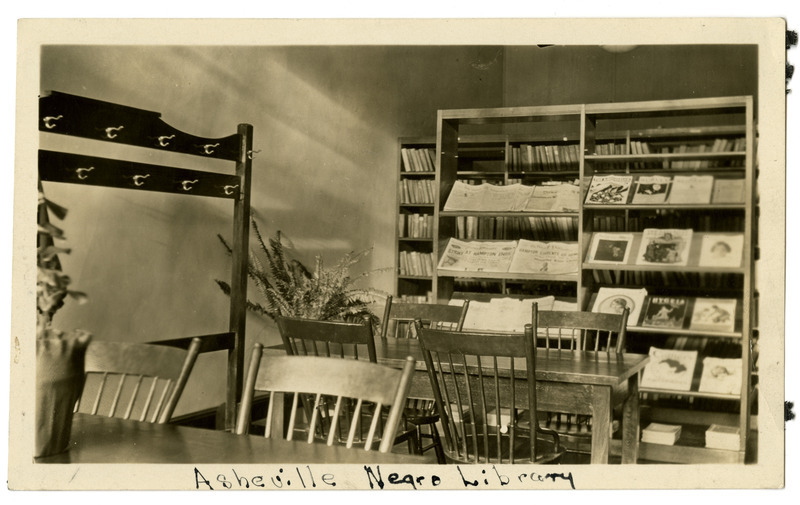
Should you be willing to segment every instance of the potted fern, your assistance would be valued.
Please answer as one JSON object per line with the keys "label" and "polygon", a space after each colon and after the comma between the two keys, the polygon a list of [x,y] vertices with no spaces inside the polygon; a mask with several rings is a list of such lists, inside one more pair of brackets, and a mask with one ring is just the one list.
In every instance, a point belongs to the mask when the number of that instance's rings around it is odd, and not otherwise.
{"label": "potted fern", "polygon": [[[252,250],[249,256],[248,273],[262,298],[261,302],[248,301],[248,310],[274,318],[278,316],[294,317],[321,320],[361,321],[366,317],[374,326],[380,322],[377,317],[370,309],[370,304],[375,295],[382,295],[377,289],[357,289],[354,285],[359,278],[366,276],[368,271],[356,277],[351,277],[350,268],[360,262],[370,251],[352,252],[346,254],[332,266],[325,265],[321,256],[316,257],[313,271],[308,269],[298,260],[288,258],[279,231],[266,243],[261,235],[257,222],[251,217],[251,226],[256,237],[260,252],[266,260],[266,264]],[[222,290],[230,296],[230,287],[225,281],[215,280]],[[231,247],[222,236],[217,236],[230,255]]]}
{"label": "potted fern", "polygon": [[69,296],[82,304],[86,298],[85,294],[69,289],[71,279],[62,270],[58,254],[69,254],[69,249],[55,246],[55,239],[64,240],[63,231],[49,222],[48,210],[61,220],[66,216],[66,209],[46,199],[39,183],[37,250],[37,285],[36,368],[35,457],[57,454],[68,448],[74,406],[82,391],[84,380],[84,359],[86,349],[92,336],[83,330],[62,331],[53,326],[53,318]]}

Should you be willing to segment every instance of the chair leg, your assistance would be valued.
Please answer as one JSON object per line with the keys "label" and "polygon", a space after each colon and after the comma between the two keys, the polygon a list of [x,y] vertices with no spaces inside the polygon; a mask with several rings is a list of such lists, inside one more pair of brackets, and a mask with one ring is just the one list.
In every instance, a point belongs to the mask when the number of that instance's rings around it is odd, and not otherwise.
{"label": "chair leg", "polygon": [[431,432],[431,436],[433,440],[433,444],[437,459],[437,464],[446,464],[446,460],[438,431],[436,427],[435,422],[429,425]]}

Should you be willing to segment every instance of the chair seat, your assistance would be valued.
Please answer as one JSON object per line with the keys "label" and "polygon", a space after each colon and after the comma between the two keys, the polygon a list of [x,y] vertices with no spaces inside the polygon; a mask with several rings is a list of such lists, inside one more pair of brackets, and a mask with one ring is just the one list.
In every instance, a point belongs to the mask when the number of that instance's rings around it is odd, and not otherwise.
{"label": "chair seat", "polygon": [[[529,436],[531,432],[524,430],[516,430],[525,434],[515,437],[513,456],[513,463],[520,464],[528,463],[543,464],[557,464],[565,452],[564,446],[555,443],[554,437],[544,434],[538,434],[536,444],[537,452],[535,460],[531,462],[530,455]],[[466,457],[462,449],[452,450],[445,447],[445,456],[448,462],[453,463],[476,464],[488,462],[483,457],[479,461],[474,457],[474,453],[470,450],[470,456]],[[486,442],[484,436],[478,434],[477,443],[484,447],[488,447],[488,454],[491,461],[498,461],[498,449],[495,436],[490,433]],[[503,436],[500,447],[500,460],[504,463],[511,463],[511,452],[509,451],[510,439]],[[468,434],[464,439],[465,444],[471,444],[475,442],[473,436]]]}
{"label": "chair seat", "polygon": [[431,413],[427,411],[421,411],[417,409],[406,409],[404,412],[406,421],[410,424],[419,425],[433,424],[440,420],[440,416],[435,413]]}
{"label": "chair seat", "polygon": [[[592,432],[591,416],[560,413],[538,412],[539,426],[556,432],[563,436],[565,435],[590,437]],[[519,426],[526,429],[530,429],[529,411],[520,411],[518,414],[518,419]],[[617,432],[620,427],[620,420],[614,419],[611,424],[612,434]]]}

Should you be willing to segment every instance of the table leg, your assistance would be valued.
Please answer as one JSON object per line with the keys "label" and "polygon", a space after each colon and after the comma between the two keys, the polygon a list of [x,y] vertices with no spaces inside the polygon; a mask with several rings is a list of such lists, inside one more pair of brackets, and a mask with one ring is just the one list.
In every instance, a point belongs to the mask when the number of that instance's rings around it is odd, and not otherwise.
{"label": "table leg", "polygon": [[595,386],[592,387],[592,405],[593,409],[592,420],[591,455],[590,460],[591,464],[608,464],[609,454],[609,447],[611,435],[611,388],[606,386]]}
{"label": "table leg", "polygon": [[637,464],[639,445],[639,431],[640,433],[638,378],[638,374],[635,374],[628,379],[628,393],[623,405],[622,430],[622,464]]}

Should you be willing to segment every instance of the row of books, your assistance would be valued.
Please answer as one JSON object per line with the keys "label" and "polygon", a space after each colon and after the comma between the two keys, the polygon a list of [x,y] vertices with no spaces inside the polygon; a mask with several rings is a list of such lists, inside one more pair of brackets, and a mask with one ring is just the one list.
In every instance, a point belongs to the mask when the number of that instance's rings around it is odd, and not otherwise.
{"label": "row of books", "polygon": [[[578,170],[580,158],[580,145],[576,144],[522,144],[512,147],[509,162],[509,170],[518,172],[537,171],[561,171]],[[707,143],[694,144],[660,145],[636,140],[630,141],[629,147],[623,143],[598,143],[595,147],[595,154],[602,155],[692,154],[696,153],[741,152],[745,151],[745,137],[717,138]],[[401,148],[402,170],[408,172],[434,172],[436,164],[435,159],[435,148]],[[722,166],[723,161],[715,160],[681,160],[671,161],[665,160],[657,163],[635,162],[635,168],[655,168],[659,167],[676,169],[697,168],[709,168]],[[736,162],[729,162],[731,166]]]}
{"label": "row of books", "polygon": [[400,185],[400,204],[433,204],[436,187],[434,181],[430,179],[422,179],[418,180],[402,179]]}
{"label": "row of books", "polygon": [[579,252],[577,242],[545,242],[524,240],[500,241],[466,241],[450,238],[438,265],[439,270],[471,272],[513,273],[534,273],[546,275],[577,273]]}
{"label": "row of books", "polygon": [[554,240],[573,241],[577,240],[577,218],[565,217],[543,216],[539,217],[487,216],[456,216],[456,239],[489,239],[506,240],[523,239],[549,241]]}
{"label": "row of books", "polygon": [[740,233],[701,233],[698,240],[693,240],[694,233],[693,229],[661,229],[649,228],[642,231],[638,252],[633,256],[635,233],[619,233],[599,232],[593,234],[586,262],[607,265],[626,265],[667,266],[671,267],[687,265],[716,268],[736,268],[741,266],[744,248],[744,235]]}
{"label": "row of books", "polygon": [[610,215],[606,214],[598,214],[592,215],[592,230],[597,231],[641,231],[647,228],[690,228],[696,231],[717,231],[721,232],[740,231],[744,229],[744,213],[726,212],[688,212],[680,209],[654,208],[655,209],[635,213]]}
{"label": "row of books", "polygon": [[673,176],[659,175],[593,175],[585,199],[585,204],[613,205],[636,204],[728,204],[745,203],[745,186],[743,178],[717,178],[713,175],[677,175]]}
{"label": "row of books", "polygon": [[414,213],[412,214],[398,214],[398,236],[402,238],[433,238],[433,216],[429,214],[422,214]]}
{"label": "row of books", "polygon": [[505,185],[493,184],[470,184],[457,180],[454,185],[445,203],[443,211],[508,212],[578,212],[580,196],[580,187],[576,184],[555,182],[532,186],[517,183]]}
{"label": "row of books", "polygon": [[743,290],[743,276],[731,273],[691,272],[687,272],[676,270],[640,271],[600,270],[596,269],[591,271],[594,282],[601,284],[619,286],[650,286],[660,288],[678,288],[682,290],[689,290],[693,289],[700,290]]}
{"label": "row of books", "polygon": [[[696,391],[702,393],[729,395],[737,395],[741,392],[742,380],[742,360],[733,358],[720,358],[708,356],[704,357],[701,362],[698,358],[698,351],[667,349],[651,347],[649,353],[650,360],[644,369],[641,380],[641,387],[645,389],[659,389],[673,391]],[[699,382],[694,390],[696,370],[699,366]]]}
{"label": "row of books", "polygon": [[545,294],[575,299],[576,295],[576,283],[572,281],[545,280],[539,279],[534,280],[522,279],[483,279],[456,277],[453,281],[453,293],[461,293],[503,295],[533,296]]}
{"label": "row of books", "polygon": [[682,430],[682,425],[676,425],[657,423],[650,423],[647,427],[642,430],[642,434],[641,441],[647,443],[651,443],[663,445],[674,445],[680,437]]}
{"label": "row of books", "polygon": [[428,277],[432,276],[435,263],[435,259],[433,253],[429,253],[414,251],[400,251],[399,256],[399,267],[400,275],[409,276],[421,276]]}
{"label": "row of books", "polygon": [[419,295],[403,294],[399,295],[400,302],[409,303],[431,303],[432,297],[432,292],[428,291],[426,295]]}
{"label": "row of books", "polygon": [[578,144],[564,144],[540,145],[523,144],[511,147],[510,171],[524,172],[533,171],[577,171],[579,166],[580,152]]}
{"label": "row of books", "polygon": [[632,327],[636,326],[669,329],[683,329],[729,333],[734,332],[737,316],[738,300],[734,298],[718,298],[675,296],[649,296],[645,288],[622,288],[600,287],[596,294],[591,311],[602,313],[622,313],[627,308],[629,312],[628,326]]}
{"label": "row of books", "polygon": [[[630,141],[629,147],[624,143],[598,143],[595,147],[595,155],[638,155],[661,154],[687,154],[735,152],[744,152],[746,147],[746,137],[726,138],[719,137],[700,143],[677,143],[650,142],[635,140]],[[670,163],[672,168],[704,168],[721,166],[722,161],[700,160],[685,160],[671,161],[665,160],[656,164],[644,162],[635,162],[635,168],[650,168],[654,166],[668,168]]]}
{"label": "row of books", "polygon": [[401,148],[402,168],[404,172],[435,172],[435,149],[431,148]]}

